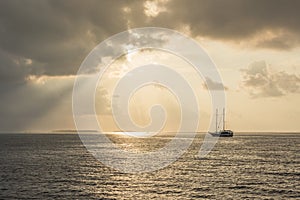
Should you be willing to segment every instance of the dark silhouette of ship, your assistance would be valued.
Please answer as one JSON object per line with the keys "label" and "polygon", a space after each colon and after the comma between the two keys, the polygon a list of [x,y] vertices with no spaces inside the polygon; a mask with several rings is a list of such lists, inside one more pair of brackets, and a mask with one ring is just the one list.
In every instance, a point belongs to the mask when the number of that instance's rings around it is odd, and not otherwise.
{"label": "dark silhouette of ship", "polygon": [[233,137],[233,131],[228,129],[226,131],[225,126],[225,108],[223,108],[223,114],[222,116],[223,126],[221,130],[219,130],[218,112],[218,109],[216,109],[216,128],[215,132],[209,132],[212,136],[217,137]]}

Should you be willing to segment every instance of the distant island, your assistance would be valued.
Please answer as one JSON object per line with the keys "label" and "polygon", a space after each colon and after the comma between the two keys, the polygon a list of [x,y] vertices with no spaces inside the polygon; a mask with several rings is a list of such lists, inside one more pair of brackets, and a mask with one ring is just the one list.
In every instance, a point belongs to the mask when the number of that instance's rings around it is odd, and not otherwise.
{"label": "distant island", "polygon": [[71,129],[68,129],[64,130],[52,130],[52,132],[57,133],[66,133],[66,132],[70,133],[85,132],[99,132],[96,130],[79,130]]}

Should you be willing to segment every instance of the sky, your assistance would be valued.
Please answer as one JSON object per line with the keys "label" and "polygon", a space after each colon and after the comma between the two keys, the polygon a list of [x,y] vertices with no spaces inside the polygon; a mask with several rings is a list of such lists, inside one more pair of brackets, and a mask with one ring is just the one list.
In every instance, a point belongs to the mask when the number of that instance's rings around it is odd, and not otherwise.
{"label": "sky", "polygon": [[[162,27],[178,31],[197,41],[204,49],[217,66],[226,89],[227,126],[235,131],[254,131],[299,132],[300,100],[300,11],[300,2],[295,0],[243,0],[214,1],[191,0],[158,0],[150,1],[134,0],[130,1],[122,0],[107,1],[85,0],[28,0],[24,1],[10,0],[2,0],[0,4],[0,132],[29,131],[45,131],[75,128],[72,113],[72,95],[74,80],[81,64],[90,51],[97,45],[114,34],[134,28],[143,27]],[[178,105],[170,93],[157,86],[147,86],[137,93],[130,102],[130,111],[135,122],[144,126],[150,120],[145,109],[158,101],[165,105],[170,117],[167,122],[166,131],[178,128]],[[112,131],[117,130],[112,117],[110,103],[112,86],[123,72],[131,68],[123,67],[129,59],[120,58],[111,67],[108,78],[98,90],[96,97],[96,104],[98,117],[105,130]],[[170,65],[180,64],[179,68],[194,84],[200,86],[194,88],[201,108],[200,113],[202,117],[199,123],[199,130],[205,130],[212,114],[207,91],[202,81],[197,79],[186,63],[175,62],[176,58],[160,52],[140,52],[137,56],[132,55],[133,63],[139,63],[138,57],[154,56],[156,60],[164,57]]]}

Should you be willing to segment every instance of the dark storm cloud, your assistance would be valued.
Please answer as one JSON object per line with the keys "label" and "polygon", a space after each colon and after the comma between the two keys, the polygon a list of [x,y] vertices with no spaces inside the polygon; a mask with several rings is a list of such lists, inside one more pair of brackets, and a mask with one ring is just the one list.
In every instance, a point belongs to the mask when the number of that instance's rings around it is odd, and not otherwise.
{"label": "dark storm cloud", "polygon": [[271,38],[261,40],[255,44],[253,45],[258,48],[263,48],[279,50],[288,50],[298,46],[300,42],[299,36],[294,33],[281,33]]}
{"label": "dark storm cloud", "polygon": [[0,50],[0,64],[1,62],[0,69],[0,83],[11,82],[22,82],[24,81],[24,77],[29,74],[30,70],[30,69],[25,67],[26,64],[24,59],[20,59],[17,57],[6,53]]}
{"label": "dark storm cloud", "polygon": [[236,0],[210,0],[212,1],[204,0],[175,0],[167,2],[165,6],[167,10],[151,20],[151,23],[173,28],[177,28],[188,24],[191,29],[193,35],[207,37],[224,40],[233,40],[236,42],[242,41],[248,38],[248,39],[264,31],[271,31],[275,36],[264,38],[253,46],[281,49],[291,48],[300,43],[300,24],[299,22],[300,14],[299,10],[300,6],[300,1],[292,0],[288,1],[284,0],[242,0],[244,1]]}
{"label": "dark storm cloud", "polygon": [[0,65],[2,69],[9,66],[13,68],[18,67],[6,63],[14,63],[13,57],[20,59],[30,59],[34,62],[40,65],[36,67],[32,67],[31,74],[63,75],[76,73],[78,67],[83,59],[92,48],[106,37],[124,30],[127,28],[126,21],[123,17],[122,13],[122,8],[126,3],[126,1],[81,1],[77,0],[73,1],[56,1],[34,0],[20,1],[11,0],[7,1],[0,1],[0,47],[3,55],[7,55],[4,62],[1,58]]}
{"label": "dark storm cloud", "polygon": [[283,71],[275,72],[271,72],[264,61],[255,62],[250,64],[247,69],[242,69],[243,75],[243,86],[252,97],[276,97],[294,93],[300,93],[300,76],[296,74],[289,74]]}
{"label": "dark storm cloud", "polygon": [[[0,64],[1,72],[10,67],[2,76],[10,77],[25,76],[29,73],[36,75],[58,75],[75,74],[82,60],[93,47],[104,39],[114,34],[127,29],[129,24],[131,28],[145,26],[159,26],[178,29],[183,26],[190,26],[193,36],[203,36],[223,40],[242,41],[252,37],[264,31],[271,31],[274,36],[265,38],[252,45],[259,48],[268,48],[287,49],[299,45],[300,29],[299,21],[300,15],[298,11],[300,1],[271,0],[249,0],[241,1],[237,0],[217,1],[185,0],[187,1],[176,0],[158,3],[158,6],[165,7],[156,17],[146,16],[144,9],[144,1],[105,1],[89,0],[85,1],[77,0],[30,0],[24,1],[8,0],[0,2],[0,47],[2,52]],[[21,63],[15,64],[15,59],[23,60],[31,59],[33,66],[26,66]],[[22,69],[14,75],[9,75],[10,72],[19,71],[14,69]],[[123,10],[127,6],[127,13]]]}

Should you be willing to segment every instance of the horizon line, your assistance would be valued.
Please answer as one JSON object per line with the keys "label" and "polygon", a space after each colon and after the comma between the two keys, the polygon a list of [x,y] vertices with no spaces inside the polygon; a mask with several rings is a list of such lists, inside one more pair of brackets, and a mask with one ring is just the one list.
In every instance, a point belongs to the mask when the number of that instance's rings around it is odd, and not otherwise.
{"label": "horizon line", "polygon": [[[68,130],[42,130],[36,130],[12,131],[0,131],[0,134],[67,134],[78,134],[78,131],[74,129],[75,130],[72,129]],[[295,134],[299,133],[300,135],[300,131],[271,131],[273,130],[267,131],[254,130],[252,131],[234,131],[234,133],[242,134],[265,133],[284,134],[288,134],[290,133]],[[138,132],[136,131],[123,131],[117,130],[119,131],[103,131],[103,133],[112,133],[133,132]],[[95,132],[101,133],[96,130],[78,130],[80,131],[92,133],[97,133]],[[164,131],[161,133],[176,133],[176,131]],[[196,133],[201,133],[205,134],[209,132],[207,131],[196,131]],[[191,133],[191,131],[181,131],[181,133]]]}

